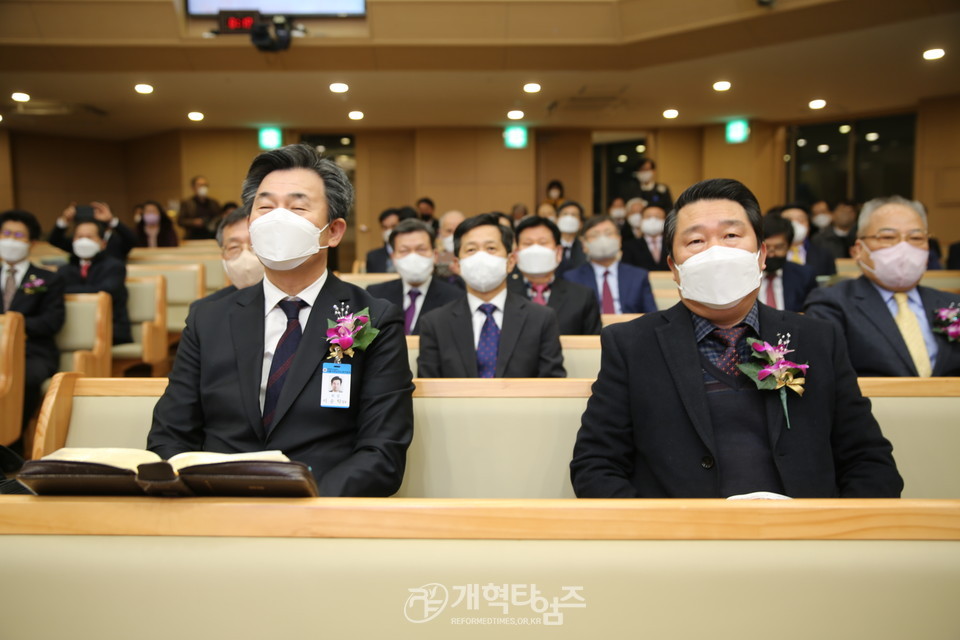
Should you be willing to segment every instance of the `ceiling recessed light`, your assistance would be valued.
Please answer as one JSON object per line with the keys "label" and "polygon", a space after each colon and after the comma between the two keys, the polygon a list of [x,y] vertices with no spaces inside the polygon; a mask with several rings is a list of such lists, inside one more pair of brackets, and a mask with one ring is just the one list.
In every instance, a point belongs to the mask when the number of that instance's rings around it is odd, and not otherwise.
{"label": "ceiling recessed light", "polygon": [[827,104],[825,100],[821,99],[813,99],[808,104],[809,108],[814,110],[823,109]]}
{"label": "ceiling recessed light", "polygon": [[1,114],[0,117],[0,122],[2,122],[3,118]]}
{"label": "ceiling recessed light", "polygon": [[802,147],[806,146],[807,142],[807,140],[802,138],[798,138],[800,139],[797,139],[796,144],[798,147]]}
{"label": "ceiling recessed light", "polygon": [[341,144],[345,146],[349,145],[351,143],[351,139],[348,137],[342,137],[340,140]]}
{"label": "ceiling recessed light", "polygon": [[628,156],[624,154],[620,154],[617,159],[619,163],[623,163],[627,162],[628,158]]}
{"label": "ceiling recessed light", "polygon": [[191,121],[196,121],[198,122],[204,120],[204,114],[200,112],[193,111],[188,113],[187,116]]}
{"label": "ceiling recessed light", "polygon": [[716,91],[721,92],[729,90],[733,85],[728,81],[718,81],[713,84],[713,89]]}
{"label": "ceiling recessed light", "polygon": [[344,93],[348,91],[349,87],[346,83],[333,83],[329,85],[329,90],[334,93]]}
{"label": "ceiling recessed light", "polygon": [[541,91],[541,85],[537,83],[528,83],[524,85],[523,90],[528,93],[537,93]]}
{"label": "ceiling recessed light", "polygon": [[141,84],[136,84],[134,88],[137,93],[142,94],[150,94],[154,92],[154,88],[151,84],[139,83]]}
{"label": "ceiling recessed light", "polygon": [[817,146],[817,151],[823,154],[828,152],[830,148],[828,144],[822,144]]}
{"label": "ceiling recessed light", "polygon": [[20,92],[16,92],[11,95],[11,99],[18,102],[28,102],[30,99],[30,95],[26,93]]}
{"label": "ceiling recessed light", "polygon": [[635,147],[636,152],[639,153],[643,153],[646,151],[646,147],[644,144],[640,144]]}
{"label": "ceiling recessed light", "polygon": [[361,111],[353,111],[349,112],[348,117],[352,120],[360,120],[364,118],[364,113]]}
{"label": "ceiling recessed light", "polygon": [[878,140],[880,135],[876,132],[870,132],[866,134],[865,135],[865,140],[867,141],[874,142]]}
{"label": "ceiling recessed light", "polygon": [[662,114],[664,118],[671,119],[677,118],[679,115],[679,111],[675,109],[667,109]]}
{"label": "ceiling recessed light", "polygon": [[936,60],[944,57],[945,53],[943,49],[939,48],[935,48],[924,51],[923,56],[924,60]]}
{"label": "ceiling recessed light", "polygon": [[791,161],[792,157],[790,154],[785,154],[783,157],[783,159],[785,163],[789,163]]}
{"label": "ceiling recessed light", "polygon": [[849,125],[845,124],[840,126],[839,127],[838,129],[841,134],[848,134],[852,129],[853,128]]}
{"label": "ceiling recessed light", "polygon": [[507,117],[512,120],[519,120],[523,118],[525,114],[522,110],[512,110],[507,113]]}

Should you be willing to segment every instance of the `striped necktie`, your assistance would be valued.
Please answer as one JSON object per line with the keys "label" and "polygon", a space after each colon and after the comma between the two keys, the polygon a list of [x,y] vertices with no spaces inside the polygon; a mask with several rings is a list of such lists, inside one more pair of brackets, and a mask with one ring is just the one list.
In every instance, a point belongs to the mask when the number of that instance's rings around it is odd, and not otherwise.
{"label": "striped necktie", "polygon": [[278,304],[287,317],[287,326],[278,343],[273,356],[266,389],[263,412],[263,424],[265,428],[269,428],[273,422],[274,414],[281,391],[302,335],[302,330],[299,321],[299,311],[308,304],[298,299],[293,300],[282,300]]}
{"label": "striped necktie", "polygon": [[898,306],[898,312],[895,321],[906,345],[920,377],[930,377],[932,373],[929,355],[919,323],[915,315],[908,305],[908,295],[904,292],[895,292],[894,298]]}

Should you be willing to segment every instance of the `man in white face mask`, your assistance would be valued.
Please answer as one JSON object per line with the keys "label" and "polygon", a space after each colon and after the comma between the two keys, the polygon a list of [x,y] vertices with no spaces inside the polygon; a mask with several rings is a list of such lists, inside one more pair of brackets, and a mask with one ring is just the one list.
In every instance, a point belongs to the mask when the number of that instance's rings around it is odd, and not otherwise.
{"label": "man in white face mask", "polygon": [[674,204],[668,185],[656,182],[656,164],[652,159],[646,158],[641,161],[633,175],[636,181],[628,191],[627,198],[637,197],[643,199],[647,204],[659,206],[666,211],[670,210]]}
{"label": "man in white face mask", "polygon": [[[686,189],[665,221],[665,241],[683,300],[670,309],[606,328],[602,335],[601,369],[582,420],[571,465],[572,484],[579,497],[723,498],[763,491],[794,497],[899,497],[903,484],[892,457],[890,444],[882,435],[867,400],[861,396],[840,329],[826,322],[756,304],[765,255],[759,206],[751,191],[735,180],[713,178]],[[806,365],[802,396],[791,389],[762,389],[737,366],[754,359],[751,337],[773,345],[788,343],[788,361]]]}
{"label": "man in white face mask", "polygon": [[642,206],[642,211],[630,220],[631,229],[635,230],[640,236],[629,235],[624,242],[623,251],[623,262],[652,271],[668,271],[667,254],[663,241],[663,233],[666,215],[666,210],[656,205]]}
{"label": "man in white face mask", "polygon": [[[347,228],[346,217],[353,202],[353,189],[346,175],[332,160],[322,157],[312,146],[300,144],[261,153],[253,162],[243,186],[243,202],[251,203],[250,232],[252,248],[266,269],[262,282],[220,298],[196,303],[188,316],[167,389],[156,407],[147,447],[165,457],[192,450],[235,452],[277,449],[310,467],[322,496],[389,496],[398,490],[404,473],[405,453],[412,436],[412,377],[408,364],[402,314],[397,307],[339,279],[327,270],[327,249],[339,245]],[[364,348],[345,344],[337,362],[327,335],[330,321],[352,334],[358,323],[379,331]],[[334,401],[328,396],[331,376],[338,375],[349,392]],[[351,317],[366,309],[369,316]]]}
{"label": "man in white face mask", "polygon": [[462,297],[464,293],[462,289],[434,277],[434,270],[437,256],[434,248],[435,236],[432,225],[419,219],[406,219],[394,228],[389,239],[393,260],[400,279],[367,286],[367,291],[373,296],[387,300],[404,310],[404,334],[409,335],[419,335],[419,318],[424,314]]}
{"label": "man in white face mask", "polygon": [[657,311],[647,270],[624,263],[620,259],[621,241],[619,228],[609,216],[597,216],[588,220],[583,229],[583,243],[590,262],[563,274],[564,279],[591,289],[599,303],[602,314],[641,313]]}
{"label": "man in white face mask", "polygon": [[113,318],[113,344],[122,344],[132,342],[132,338],[127,308],[126,267],[124,262],[110,255],[105,251],[107,244],[104,238],[106,227],[104,223],[93,220],[77,222],[74,229],[70,262],[59,269],[58,273],[65,282],[65,293],[95,293],[101,291],[108,293],[112,298]]}
{"label": "man in white face mask", "polygon": [[389,245],[389,237],[393,230],[400,223],[400,211],[393,208],[382,211],[379,217],[379,221],[383,245],[367,253],[366,260],[366,273],[394,273],[395,270],[391,255],[392,249]]}
{"label": "man in white face mask", "polygon": [[806,207],[798,204],[790,204],[785,206],[773,208],[767,211],[767,215],[778,215],[792,223],[794,230],[794,240],[786,258],[791,262],[805,266],[817,276],[836,275],[836,265],[833,256],[825,249],[810,240],[810,214]]}
{"label": "man in white face mask", "polygon": [[561,242],[563,253],[560,266],[558,270],[561,273],[580,266],[587,261],[579,235],[585,218],[583,207],[576,201],[566,201],[559,207],[556,225],[561,233]]}
{"label": "man in white face mask", "polygon": [[209,182],[204,176],[198,175],[191,179],[192,196],[181,201],[177,217],[177,223],[185,229],[185,239],[211,239],[215,237],[215,225],[220,215],[220,203],[209,196]]}
{"label": "man in white face mask", "polygon": [[517,244],[516,256],[517,267],[508,279],[508,291],[524,296],[533,302],[553,309],[557,316],[561,335],[595,335],[600,333],[601,323],[598,302],[591,289],[557,277],[556,272],[562,252],[560,241],[560,232],[552,221],[539,217],[530,217],[521,221],[516,228]]}
{"label": "man in white face mask", "polygon": [[422,316],[420,320],[420,351],[418,361],[418,376],[427,378],[565,377],[556,313],[508,291],[506,281],[508,273],[513,270],[517,258],[512,254],[514,231],[501,224],[495,214],[480,214],[467,219],[457,227],[454,237],[460,272],[468,295]]}
{"label": "man in white face mask", "polygon": [[[1,304],[3,312],[11,311],[20,313],[25,317],[26,335],[26,356],[23,421],[25,427],[40,405],[42,383],[59,370],[59,352],[55,338],[65,321],[64,292],[64,281],[55,273],[32,265],[29,260],[31,246],[41,237],[41,228],[34,214],[21,210],[11,210],[0,213],[0,290],[2,294]],[[14,449],[22,452],[19,443],[15,443]]]}
{"label": "man in white face mask", "polygon": [[222,266],[230,284],[202,299],[212,300],[227,296],[238,290],[260,283],[264,276],[264,267],[253,250],[249,230],[250,203],[246,203],[226,215],[218,226],[216,238],[221,250]]}
{"label": "man in white face mask", "polygon": [[936,310],[960,304],[960,296],[918,285],[927,267],[929,244],[925,211],[919,203],[894,196],[875,199],[864,204],[859,221],[857,239],[852,251],[864,273],[861,277],[814,290],[807,299],[804,311],[808,315],[830,320],[842,328],[846,336],[851,361],[860,376],[960,376],[960,342],[950,342],[945,335],[932,331]]}

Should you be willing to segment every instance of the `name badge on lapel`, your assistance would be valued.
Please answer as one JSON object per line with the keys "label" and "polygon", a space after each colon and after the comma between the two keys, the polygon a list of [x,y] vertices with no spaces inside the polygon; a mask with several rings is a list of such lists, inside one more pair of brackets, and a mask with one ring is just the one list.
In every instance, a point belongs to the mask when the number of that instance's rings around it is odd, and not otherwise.
{"label": "name badge on lapel", "polygon": [[328,408],[349,408],[350,404],[351,378],[351,365],[339,363],[323,363],[322,368],[322,380],[321,407]]}

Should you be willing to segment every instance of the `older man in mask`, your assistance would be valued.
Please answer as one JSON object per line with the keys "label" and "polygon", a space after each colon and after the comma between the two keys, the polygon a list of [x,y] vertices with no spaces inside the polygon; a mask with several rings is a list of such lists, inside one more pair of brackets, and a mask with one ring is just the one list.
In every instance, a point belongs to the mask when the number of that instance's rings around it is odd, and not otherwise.
{"label": "older man in mask", "polygon": [[[354,192],[344,172],[309,145],[292,145],[260,154],[252,163],[243,187],[243,201],[251,204],[250,234],[253,250],[265,268],[262,282],[218,299],[198,302],[189,314],[166,391],[156,406],[147,447],[165,457],[185,451],[202,450],[226,453],[278,449],[311,468],[322,496],[387,496],[397,491],[403,477],[406,450],[412,437],[412,382],[399,308],[335,277],[327,268],[327,250],[340,244],[347,227],[346,217]],[[340,376],[350,393],[347,399],[331,399],[321,374]],[[330,335],[329,321],[338,328]]]}
{"label": "older man in mask", "polygon": [[960,306],[960,296],[919,285],[928,264],[929,242],[925,212],[919,204],[897,196],[871,200],[864,205],[860,215],[857,240],[851,251],[863,270],[862,277],[815,290],[808,297],[804,310],[807,315],[827,319],[839,326],[846,336],[851,360],[858,374],[864,376],[960,376],[960,343],[939,331],[940,311]]}
{"label": "older man in mask", "polygon": [[557,317],[553,311],[507,290],[506,276],[514,269],[516,259],[513,253],[513,231],[505,226],[492,214],[481,214],[467,219],[456,228],[454,243],[460,272],[466,286],[467,296],[424,315],[420,320],[420,351],[418,361],[419,377],[487,378],[498,377],[565,377]]}
{"label": "older man in mask", "polygon": [[[666,222],[665,243],[683,300],[672,308],[603,330],[601,370],[581,422],[571,465],[572,484],[579,497],[714,498],[765,492],[795,497],[899,497],[903,484],[891,455],[891,447],[871,414],[869,401],[861,396],[840,330],[829,323],[757,304],[757,298],[766,252],[761,242],[762,226],[758,201],[745,186],[735,180],[713,179],[691,186],[679,197]],[[787,360],[758,382],[761,364]]]}

